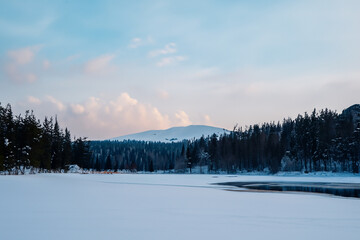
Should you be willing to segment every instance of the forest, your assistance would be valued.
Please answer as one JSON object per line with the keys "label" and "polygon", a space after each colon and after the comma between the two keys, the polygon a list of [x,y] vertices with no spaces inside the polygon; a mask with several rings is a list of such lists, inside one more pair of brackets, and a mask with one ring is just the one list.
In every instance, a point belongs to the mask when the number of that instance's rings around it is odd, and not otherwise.
{"label": "forest", "polygon": [[327,109],[300,114],[294,119],[288,118],[280,122],[275,122],[251,125],[244,128],[235,126],[230,134],[219,136],[204,136],[199,139],[187,140],[171,143],[136,141],[89,141],[85,138],[71,139],[70,131],[66,128],[62,130],[59,126],[57,118],[45,118],[43,122],[37,119],[32,111],[26,111],[24,115],[14,116],[10,104],[4,107],[0,105],[0,172],[11,174],[24,174],[27,168],[30,172],[64,172],[70,164],[75,164],[84,169],[95,171],[116,171],[147,172],[162,171],[178,173],[223,173],[251,172],[255,171],[275,173],[282,171],[298,171],[306,173],[317,171],[348,172],[358,173],[360,164],[360,105],[356,104],[346,109],[340,114]]}
{"label": "forest", "polygon": [[284,119],[282,123],[265,123],[261,125],[256,125],[250,126],[244,129],[240,127],[236,128],[228,135],[219,137],[215,136],[208,138],[204,141],[202,139],[188,143],[187,158],[191,160],[191,165],[208,164],[210,171],[225,171],[229,173],[240,171],[269,171],[273,173],[280,171],[301,171],[306,173],[316,171],[349,172],[358,173],[360,160],[360,105],[355,105],[338,114],[333,111],[326,109],[318,112],[315,110],[310,114],[298,115],[296,119]]}
{"label": "forest", "polygon": [[42,123],[37,119],[32,111],[26,111],[24,116],[20,115],[14,116],[10,103],[3,107],[0,103],[0,171],[4,174],[24,174],[28,169],[30,173],[43,172],[61,172],[67,169],[67,166],[71,164],[86,165],[90,160],[91,156],[89,142],[84,138],[71,139],[70,131],[66,128],[62,130],[59,125],[57,119],[49,118],[46,117]]}

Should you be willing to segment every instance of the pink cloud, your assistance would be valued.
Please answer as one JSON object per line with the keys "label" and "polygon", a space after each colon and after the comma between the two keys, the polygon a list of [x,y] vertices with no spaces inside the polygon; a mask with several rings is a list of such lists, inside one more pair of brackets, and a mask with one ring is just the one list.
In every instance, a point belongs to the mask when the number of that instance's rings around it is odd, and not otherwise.
{"label": "pink cloud", "polygon": [[9,50],[7,54],[15,63],[20,65],[27,64],[33,61],[35,54],[40,48],[40,46],[30,46],[32,47],[28,47],[10,51]]}
{"label": "pink cloud", "polygon": [[55,98],[52,96],[48,96],[47,95],[46,100],[52,104],[56,107],[58,111],[65,111],[67,107],[66,107],[64,103],[63,103],[59,100]]}
{"label": "pink cloud", "polygon": [[176,117],[178,121],[178,125],[183,126],[191,125],[193,123],[190,120],[190,119],[188,115],[185,111],[181,110],[179,110],[176,114],[175,112],[175,117]]}
{"label": "pink cloud", "polygon": [[25,82],[30,83],[35,82],[38,78],[37,74],[33,73],[31,69],[35,56],[37,52],[42,47],[38,46],[33,46],[14,50],[8,51],[7,54],[9,60],[7,64],[5,64],[4,68],[5,72],[9,78],[11,80],[18,83],[23,83]]}
{"label": "pink cloud", "polygon": [[26,71],[26,69],[23,69],[18,65],[14,63],[10,63],[6,65],[5,65],[4,69],[6,74],[9,78],[11,80],[18,83],[23,83],[28,82],[26,83],[31,83],[35,82],[38,78],[36,74],[31,72]]}
{"label": "pink cloud", "polygon": [[159,109],[149,104],[140,102],[129,94],[124,92],[114,99],[106,100],[95,97],[91,97],[81,103],[65,103],[51,96],[47,96],[43,101],[34,97],[28,98],[28,104],[35,110],[41,111],[44,115],[51,116],[57,115],[58,119],[62,126],[67,126],[75,136],[82,136],[85,134],[92,139],[105,139],[131,133],[153,129],[164,129],[171,126],[171,122],[168,115],[160,112]]}
{"label": "pink cloud", "polygon": [[157,94],[157,95],[160,99],[165,100],[169,98],[169,93],[167,91],[163,90],[159,90]]}
{"label": "pink cloud", "polygon": [[213,125],[213,123],[209,115],[204,115],[204,124],[207,125],[211,125],[209,126]]}
{"label": "pink cloud", "polygon": [[88,74],[105,74],[111,72],[112,72],[116,69],[115,68],[112,64],[111,66],[111,61],[114,59],[115,55],[104,55],[100,56],[87,62],[84,67],[84,72]]}
{"label": "pink cloud", "polygon": [[84,106],[83,106],[80,104],[71,104],[71,108],[74,113],[77,114],[81,114],[85,112],[85,110]]}
{"label": "pink cloud", "polygon": [[43,63],[43,67],[45,70],[49,69],[50,65],[51,65],[49,60],[44,60]]}
{"label": "pink cloud", "polygon": [[29,95],[28,100],[29,103],[38,105],[41,104],[41,100],[35,97],[31,96],[30,97]]}

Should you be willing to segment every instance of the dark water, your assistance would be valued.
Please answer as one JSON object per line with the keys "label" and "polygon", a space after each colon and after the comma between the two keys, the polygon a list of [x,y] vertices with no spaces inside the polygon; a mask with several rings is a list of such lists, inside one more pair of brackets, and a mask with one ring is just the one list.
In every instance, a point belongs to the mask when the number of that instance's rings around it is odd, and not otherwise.
{"label": "dark water", "polygon": [[303,192],[312,193],[329,194],[337,196],[345,197],[360,198],[360,184],[356,183],[332,183],[310,182],[228,182],[224,183],[219,183],[219,185],[235,186],[237,187],[255,191],[263,191],[293,192]]}

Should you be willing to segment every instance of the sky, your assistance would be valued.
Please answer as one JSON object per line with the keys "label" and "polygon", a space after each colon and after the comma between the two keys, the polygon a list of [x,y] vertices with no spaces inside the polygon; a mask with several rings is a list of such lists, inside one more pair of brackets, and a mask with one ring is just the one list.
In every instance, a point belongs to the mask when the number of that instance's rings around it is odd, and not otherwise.
{"label": "sky", "polygon": [[243,127],[264,122],[277,121],[317,109],[329,108],[338,112],[360,101],[360,1],[305,0],[301,1],[245,1],[157,1],[66,1],[34,1],[0,0],[0,101],[2,105],[11,104],[16,115],[33,109],[35,115],[42,120],[46,116],[56,116],[62,128],[68,127],[73,135],[93,139],[105,139],[137,132],[194,124],[202,124],[231,129],[237,124]]}

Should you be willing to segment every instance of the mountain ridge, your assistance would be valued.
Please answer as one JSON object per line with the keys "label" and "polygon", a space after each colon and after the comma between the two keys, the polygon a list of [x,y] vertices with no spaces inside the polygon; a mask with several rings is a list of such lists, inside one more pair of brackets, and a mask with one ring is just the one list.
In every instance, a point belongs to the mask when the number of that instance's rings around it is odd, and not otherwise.
{"label": "mountain ridge", "polygon": [[211,126],[203,125],[190,125],[188,126],[183,126],[173,127],[168,129],[162,130],[150,130],[142,132],[131,134],[121,136],[109,139],[111,141],[115,141],[134,140],[139,141],[160,142],[177,142],[185,140],[196,139],[213,135],[214,133],[217,135],[221,135],[230,133],[230,131],[225,129]]}

